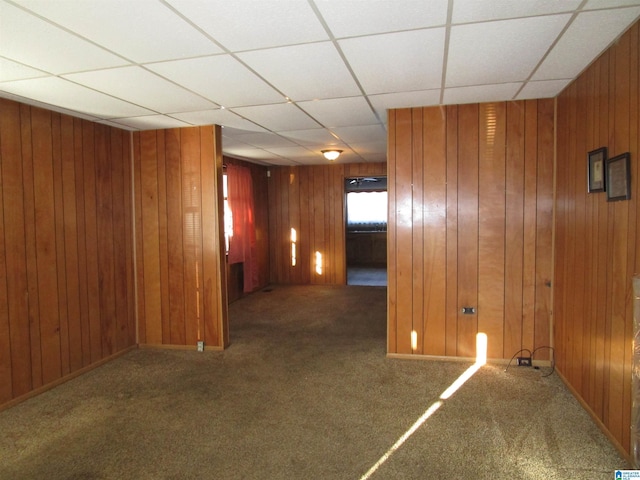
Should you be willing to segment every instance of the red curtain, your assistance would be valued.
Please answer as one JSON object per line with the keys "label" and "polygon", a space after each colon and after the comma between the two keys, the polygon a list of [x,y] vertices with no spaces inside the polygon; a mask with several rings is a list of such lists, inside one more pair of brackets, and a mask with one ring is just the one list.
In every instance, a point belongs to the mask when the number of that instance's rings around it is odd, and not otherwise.
{"label": "red curtain", "polygon": [[244,292],[252,292],[258,285],[258,271],[256,251],[256,240],[254,211],[253,188],[251,172],[248,168],[229,164],[226,169],[227,173],[228,203],[232,214],[233,228],[233,235],[230,239],[228,257],[229,264],[243,262]]}

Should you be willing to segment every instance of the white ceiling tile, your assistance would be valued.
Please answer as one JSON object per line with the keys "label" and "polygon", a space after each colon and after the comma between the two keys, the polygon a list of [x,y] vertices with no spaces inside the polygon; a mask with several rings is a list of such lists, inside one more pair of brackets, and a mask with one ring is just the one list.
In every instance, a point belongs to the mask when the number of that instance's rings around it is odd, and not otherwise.
{"label": "white ceiling tile", "polygon": [[225,135],[225,132],[223,128],[222,136],[223,148],[237,147],[240,148],[258,148],[249,145],[239,140],[237,137]]}
{"label": "white ceiling tile", "polygon": [[640,5],[640,0],[589,0],[583,9],[584,10],[589,10],[607,8],[612,8],[624,6],[635,6]]}
{"label": "white ceiling tile", "polygon": [[358,95],[360,91],[339,54],[331,42],[318,43],[292,46],[241,53],[238,57],[285,95],[295,101],[309,100],[334,97]]}
{"label": "white ceiling tile", "polygon": [[226,127],[236,128],[244,131],[256,131],[263,132],[267,130],[249,121],[242,118],[226,109],[214,109],[210,110],[174,113],[170,116],[194,125],[220,125]]}
{"label": "white ceiling tile", "polygon": [[230,55],[218,55],[206,57],[145,65],[145,67],[206,97],[218,104],[228,107],[247,106],[282,102],[286,101],[284,97],[263,80]]}
{"label": "white ceiling tile", "polygon": [[398,108],[406,108],[427,106],[438,105],[440,101],[440,89],[416,91],[373,95],[368,96],[369,100],[380,117],[382,121],[386,123],[387,119],[387,110]]}
{"label": "white ceiling tile", "polygon": [[0,30],[2,37],[0,44],[0,55],[26,65],[55,74],[101,68],[105,68],[128,64],[127,61],[20,9],[4,2],[0,2]]}
{"label": "white ceiling tile", "polygon": [[243,157],[254,158],[261,158],[265,151],[256,147],[237,144],[231,144],[226,141],[226,137],[223,137],[223,145],[224,153],[227,154]]}
{"label": "white ceiling tile", "polygon": [[458,23],[477,22],[501,19],[535,16],[536,15],[546,15],[556,13],[571,12],[579,7],[582,0],[504,0],[454,0],[453,5],[452,23]]}
{"label": "white ceiling tile", "polygon": [[403,0],[402,8],[398,8],[398,2],[387,0],[368,2],[364,9],[362,0],[315,0],[315,3],[333,34],[336,38],[416,29],[444,25],[447,19],[448,0],[431,0],[427,3],[423,0]]}
{"label": "white ceiling tile", "polygon": [[247,119],[252,121],[265,128],[275,132],[299,129],[316,128],[320,128],[321,126],[293,104],[288,103],[282,104],[233,108],[232,111]]}
{"label": "white ceiling tile", "polygon": [[136,128],[135,128],[125,125],[112,121],[108,120],[97,120],[96,123],[98,123],[112,127],[118,128],[123,130],[132,131],[137,131],[140,129]]}
{"label": "white ceiling tile", "polygon": [[318,155],[323,156],[315,152],[309,150],[301,146],[292,146],[290,147],[265,147],[265,151],[266,150],[280,157],[286,158],[298,162],[304,158],[317,160]]}
{"label": "white ceiling tile", "polygon": [[380,125],[375,125],[373,126],[365,126],[341,127],[330,129],[343,141],[348,144],[355,143],[353,144],[368,142],[379,142],[386,139],[386,130]]}
{"label": "white ceiling tile", "polygon": [[223,52],[220,48],[198,30],[157,0],[104,0],[100,1],[72,0],[59,1],[41,0],[17,0],[21,5],[101,45],[114,52],[138,63],[180,58]]}
{"label": "white ceiling tile", "polygon": [[605,11],[592,11],[580,13],[532,77],[533,80],[559,79],[566,79],[573,78],[589,65],[594,58],[594,52],[601,53],[640,13],[640,7],[627,8]]}
{"label": "white ceiling tile", "polygon": [[383,139],[378,141],[372,142],[367,142],[355,143],[349,146],[359,154],[369,154],[377,152],[381,150],[386,150],[387,143],[386,141],[386,137]]}
{"label": "white ceiling tile", "polygon": [[527,83],[517,96],[516,99],[525,99],[546,98],[555,97],[569,84],[571,80],[545,80],[541,81],[531,81]]}
{"label": "white ceiling tile", "polygon": [[239,51],[326,40],[328,36],[306,0],[233,0],[210,0],[206,1],[180,0],[167,0],[170,4],[231,51]]}
{"label": "white ceiling tile", "polygon": [[509,83],[507,84],[488,85],[450,88],[445,89],[444,94],[444,104],[456,104],[477,103],[512,100],[522,83]]}
{"label": "white ceiling tile", "polygon": [[357,76],[366,94],[389,93],[410,90],[423,90],[437,88],[441,86],[445,28],[429,29],[339,40],[339,43],[350,65]]}
{"label": "white ceiling tile", "polygon": [[551,16],[499,21],[481,24],[471,24],[452,27],[450,41],[446,80],[447,87],[523,81],[529,76],[571,17],[567,15],[553,15]]}
{"label": "white ceiling tile", "polygon": [[309,130],[302,130],[286,131],[280,132],[281,135],[300,145],[307,146],[339,146],[344,147],[344,144],[326,129],[311,129]]}
{"label": "white ceiling tile", "polygon": [[339,98],[301,102],[297,104],[319,122],[326,127],[333,127],[353,125],[367,125],[379,123],[376,116],[364,97],[361,96],[357,97]]}
{"label": "white ceiling tile", "polygon": [[128,117],[149,114],[154,112],[141,107],[67,81],[57,77],[40,78],[10,82],[0,83],[0,90],[8,92],[51,105],[58,106],[100,118]]}
{"label": "white ceiling tile", "polygon": [[25,66],[7,59],[0,57],[0,82],[18,80],[48,76],[49,74],[33,68]]}
{"label": "white ceiling tile", "polygon": [[119,98],[126,100],[157,112],[166,113],[201,110],[209,109],[216,106],[211,102],[137,66],[119,68],[65,75],[64,78]]}
{"label": "white ceiling tile", "polygon": [[254,133],[246,133],[248,134],[233,136],[238,140],[242,142],[259,148],[268,149],[290,147],[296,146],[294,143],[281,136],[270,133],[263,133],[258,132]]}
{"label": "white ceiling tile", "polygon": [[147,115],[149,116],[132,117],[128,118],[112,119],[111,122],[140,130],[161,129],[173,128],[190,127],[191,125],[176,119],[163,115]]}

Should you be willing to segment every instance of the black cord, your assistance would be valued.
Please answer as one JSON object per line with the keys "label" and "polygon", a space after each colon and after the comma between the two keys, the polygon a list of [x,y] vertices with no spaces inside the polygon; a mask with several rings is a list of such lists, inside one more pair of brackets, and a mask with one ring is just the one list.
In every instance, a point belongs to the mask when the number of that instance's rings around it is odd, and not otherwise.
{"label": "black cord", "polygon": [[549,349],[551,352],[551,370],[548,374],[544,375],[541,376],[543,377],[547,377],[553,374],[555,370],[555,351],[553,347],[549,346],[541,346],[539,347],[535,348],[531,355],[533,362],[533,357],[538,350],[543,349]]}
{"label": "black cord", "polygon": [[532,357],[533,355],[530,349],[522,349],[518,351],[511,357],[511,358],[506,368],[505,367],[505,371],[506,373],[511,364],[513,360],[519,353],[523,352],[527,352],[529,353],[529,357]]}

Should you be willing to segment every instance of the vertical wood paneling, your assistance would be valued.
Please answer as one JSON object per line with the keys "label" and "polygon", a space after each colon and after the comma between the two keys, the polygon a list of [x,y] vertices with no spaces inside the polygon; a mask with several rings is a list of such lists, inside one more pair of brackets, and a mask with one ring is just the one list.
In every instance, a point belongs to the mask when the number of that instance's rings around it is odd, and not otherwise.
{"label": "vertical wood paneling", "polygon": [[30,330],[28,311],[28,293],[26,269],[26,254],[24,218],[24,192],[21,135],[21,111],[20,104],[0,99],[0,145],[1,149],[4,229],[4,236],[6,256],[7,288],[11,361],[11,379],[13,397],[19,397],[32,389]]}
{"label": "vertical wood paneling", "polygon": [[184,314],[184,273],[183,228],[182,198],[181,179],[180,131],[175,129],[165,131],[165,172],[167,216],[167,244],[168,286],[170,327],[168,344],[184,345],[186,341]]}
{"label": "vertical wood paneling", "polygon": [[387,116],[388,128],[387,157],[388,210],[387,237],[387,352],[398,352],[397,339],[398,324],[397,307],[398,303],[397,294],[397,265],[395,261],[397,237],[396,228],[396,221],[389,221],[394,217],[397,210],[396,193],[395,188],[388,188],[397,184],[395,172],[395,165],[398,160],[395,147],[397,127],[396,110],[388,110]]}
{"label": "vertical wood paneling", "polygon": [[[638,196],[638,101],[640,40],[637,23],[558,97],[558,147],[555,275],[554,284],[554,315],[557,368],[624,449],[630,453],[632,328],[632,297],[631,278],[638,270],[637,250]],[[606,202],[606,193],[588,193],[585,185],[587,152],[604,145],[610,157],[630,151],[632,170],[632,200],[612,203]]]}
{"label": "vertical wood paneling", "polygon": [[58,306],[55,222],[52,144],[51,113],[41,109],[33,109],[32,114],[32,132],[34,199],[36,249],[37,289],[39,301],[40,346],[42,359],[42,383],[47,384],[62,376],[60,352],[60,320]]}
{"label": "vertical wood paneling", "polygon": [[[535,349],[534,332],[548,332],[544,345],[549,345],[548,281],[550,281],[553,172],[553,100],[396,110],[389,112],[389,152],[388,159],[390,210],[389,225],[389,353],[411,353],[402,342],[418,324],[424,332],[424,347],[412,353],[475,357],[475,338],[478,331],[488,334],[489,358],[509,358],[521,348]],[[462,306],[477,307],[477,315],[461,314]],[[417,255],[415,245],[420,244],[423,250]],[[424,308],[416,308],[415,296]]]}
{"label": "vertical wood paneling", "polygon": [[[505,233],[506,237],[505,252],[505,282],[504,286],[505,308],[504,355],[508,356],[510,351],[513,354],[519,350],[524,343],[524,320],[523,304],[524,262],[528,256],[524,256],[524,234],[525,224],[524,220],[525,208],[524,202],[525,148],[525,104],[508,103],[507,108],[507,135],[508,141],[506,145],[506,190]],[[535,259],[535,243],[529,251]],[[533,339],[531,335],[528,345],[533,346]]]}
{"label": "vertical wood paneling", "polygon": [[156,132],[156,138],[158,143],[157,154],[157,173],[158,180],[157,184],[158,192],[158,223],[159,245],[160,285],[161,293],[161,301],[162,343],[171,343],[170,291],[169,286],[168,219],[167,192],[167,152],[166,136],[160,132]]}
{"label": "vertical wood paneling", "polygon": [[96,139],[95,124],[83,122],[83,152],[84,174],[84,188],[85,240],[87,279],[87,289],[89,312],[89,334],[91,363],[103,358],[101,334],[99,278],[97,217],[96,204],[95,147]]}
{"label": "vertical wood paneling", "polygon": [[[127,303],[119,311],[126,319],[133,318],[133,289],[115,290],[114,284],[132,285],[131,270],[114,268],[113,259],[125,253],[127,228],[121,215],[114,215],[113,206],[118,198],[130,196],[132,191],[121,185],[117,192],[113,191],[113,172],[121,171],[129,162],[129,133],[103,126],[95,127],[93,123],[2,99],[0,103],[0,175],[2,186],[0,190],[0,304],[0,363],[0,404],[22,397],[34,389],[51,384],[67,375],[132,345],[132,339],[115,344],[115,306],[119,300]],[[127,156],[112,155],[113,138]]]}
{"label": "vertical wood paneling", "polygon": [[[524,251],[530,253],[523,256],[522,295],[522,345],[534,345],[535,336],[536,274],[537,192],[537,157],[538,153],[536,132],[538,126],[537,101],[530,100],[525,102],[524,159],[524,170],[523,243]],[[515,351],[515,346],[511,345],[511,349],[505,346],[505,352]],[[504,294],[507,300],[508,295]]]}
{"label": "vertical wood paneling", "polygon": [[[537,100],[538,110],[537,171],[536,220],[537,229],[536,234],[536,265],[534,349],[549,346],[551,335],[551,289],[553,273],[552,257],[550,253],[554,249],[553,238],[553,219],[551,214],[553,210],[554,157],[553,151],[554,141],[554,117],[555,107],[552,99]],[[548,349],[542,349],[536,358],[544,360],[550,358]]]}
{"label": "vertical wood paneling", "polygon": [[[398,321],[397,326],[397,353],[411,353],[411,334],[414,322],[412,313],[413,298],[414,292],[412,287],[413,275],[413,264],[411,256],[402,253],[412,251],[412,228],[412,207],[413,203],[412,192],[412,109],[403,109],[396,112],[396,135],[394,141],[397,159],[402,159],[393,165],[389,165],[389,169],[393,168],[395,177],[394,189],[388,188],[395,193],[395,210],[389,215],[397,220],[394,222],[396,239],[392,255],[396,260],[396,296],[397,300],[396,309]],[[402,323],[399,319],[406,319]]]}
{"label": "vertical wood paneling", "polygon": [[479,198],[478,194],[479,184],[478,176],[479,172],[478,152],[479,132],[479,105],[472,104],[459,106],[458,157],[458,229],[462,234],[458,234],[458,303],[460,307],[458,315],[458,333],[457,352],[459,356],[470,357],[475,356],[475,339],[478,329],[477,314],[471,315],[461,313],[461,308],[466,306],[478,308],[478,258]]}
{"label": "vertical wood paneling", "polygon": [[78,240],[77,247],[79,271],[79,294],[80,320],[82,348],[82,360],[83,366],[91,365],[91,349],[89,319],[89,305],[87,271],[86,231],[85,210],[84,180],[83,129],[83,122],[78,119],[74,119],[74,128],[75,182],[77,225]]}
{"label": "vertical wood paneling", "polygon": [[40,326],[38,321],[40,310],[38,290],[35,205],[33,161],[33,145],[32,141],[33,133],[31,119],[31,109],[23,104],[20,117],[21,124],[24,200],[24,239],[26,246],[27,295],[28,315],[30,330],[30,344],[32,374],[31,381],[34,388],[42,387],[42,355]]}
{"label": "vertical wood paneling", "polygon": [[[138,283],[143,294],[144,309],[140,322],[140,342],[148,344],[169,344],[195,347],[197,342],[203,339],[208,347],[222,347],[228,343],[225,269],[222,264],[220,233],[219,193],[222,171],[221,153],[214,140],[214,127],[204,127],[138,132],[133,135],[135,147],[135,183],[142,188],[141,201],[142,215],[137,227],[138,257],[143,259],[142,268],[138,270]],[[161,300],[162,292],[168,293],[168,302]]]}
{"label": "vertical wood paneling", "polygon": [[157,140],[155,131],[145,131],[140,134],[141,196],[141,216],[142,220],[141,233],[143,240],[143,249],[139,253],[143,262],[144,288],[141,292],[144,297],[144,306],[145,342],[152,344],[162,344],[161,294],[160,281],[158,210]]}
{"label": "vertical wood paneling", "polygon": [[410,110],[412,116],[411,123],[411,136],[412,140],[411,151],[411,180],[409,184],[412,190],[411,195],[413,199],[411,207],[411,214],[410,225],[419,227],[413,229],[411,236],[412,245],[410,257],[412,261],[411,282],[412,293],[411,297],[413,305],[411,316],[413,320],[412,329],[417,335],[416,349],[412,352],[419,354],[424,353],[424,340],[427,334],[424,327],[425,314],[424,309],[424,297],[422,293],[425,288],[425,267],[426,259],[424,255],[425,242],[423,229],[419,228],[423,223],[423,214],[425,202],[424,165],[423,151],[425,141],[423,137],[424,129],[424,121],[422,109]]}
{"label": "vertical wood paneling", "polygon": [[[507,182],[505,167],[512,158],[509,154],[505,160],[505,132],[508,121],[505,104],[480,104],[479,119],[479,162],[478,213],[480,221],[478,229],[478,331],[486,334],[490,340],[487,353],[490,358],[500,358],[513,351],[512,345],[505,351],[504,336],[510,321],[521,319],[521,312],[517,311],[515,316],[509,316],[505,304],[506,288],[509,283],[509,256],[505,256],[505,249],[516,246],[521,260],[522,252],[522,242],[511,245],[508,239],[505,240],[505,230],[509,226],[505,224],[506,210],[510,207],[517,208],[522,216],[522,202],[511,202],[506,198]],[[515,285],[522,284],[521,270],[517,272]],[[522,110],[522,105],[517,104],[516,108]],[[522,298],[521,287],[518,298]],[[520,173],[523,167],[518,164]]]}
{"label": "vertical wood paneling", "polygon": [[459,306],[458,301],[458,236],[453,232],[457,232],[458,214],[458,191],[457,187],[458,179],[458,106],[448,106],[446,112],[446,141],[447,145],[446,160],[446,241],[446,303],[446,330],[445,335],[446,355],[453,356],[457,355],[458,326],[457,328]]}
{"label": "vertical wood paneling", "polygon": [[56,260],[58,264],[56,269],[59,317],[60,356],[61,368],[61,376],[70,374],[69,320],[67,299],[66,262],[64,232],[64,207],[62,198],[63,194],[61,148],[61,115],[53,113],[51,117],[52,135],[52,159],[54,190],[54,205],[55,211],[54,215],[55,229]]}
{"label": "vertical wood paneling", "polygon": [[446,355],[446,314],[447,256],[442,254],[447,249],[447,216],[446,212],[447,182],[446,123],[443,109],[423,109],[423,134],[424,143],[422,177],[423,191],[421,207],[421,216],[418,220],[423,226],[423,254],[424,262],[423,277],[424,293],[418,290],[417,295],[424,301],[423,332],[423,353],[431,355]]}
{"label": "vertical wood paneling", "polygon": [[[5,233],[4,212],[3,208],[0,208],[0,405],[8,401],[13,397],[11,351],[10,326],[8,302],[6,253]],[[2,123],[0,123],[0,206],[2,205],[4,196],[3,192],[2,155],[3,157],[2,142]]]}
{"label": "vertical wood paneling", "polygon": [[104,355],[109,355],[113,353],[116,346],[116,310],[115,275],[115,256],[113,222],[113,201],[112,170],[111,161],[121,162],[119,151],[112,153],[108,127],[103,126],[96,126],[96,201],[98,240],[98,272],[100,307],[100,317],[102,348]]}
{"label": "vertical wood paneling", "polygon": [[[344,195],[344,179],[349,176],[382,175],[386,173],[385,165],[378,163],[371,166],[367,164],[340,164],[286,167],[270,167],[270,176],[266,183],[268,192],[261,197],[268,200],[269,259],[270,283],[327,284],[346,284],[346,277]],[[297,229],[297,263],[295,267],[291,265],[291,250],[290,235],[292,227]],[[315,255],[316,251],[322,254],[323,263],[322,275],[315,272]]]}

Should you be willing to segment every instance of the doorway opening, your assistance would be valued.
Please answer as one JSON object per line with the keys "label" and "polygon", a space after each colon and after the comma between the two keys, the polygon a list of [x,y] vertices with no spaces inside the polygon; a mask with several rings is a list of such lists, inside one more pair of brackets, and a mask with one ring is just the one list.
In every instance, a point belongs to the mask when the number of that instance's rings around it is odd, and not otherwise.
{"label": "doorway opening", "polygon": [[345,232],[347,285],[387,286],[387,176],[376,176],[374,177],[354,177],[345,179],[345,189],[346,221]]}

